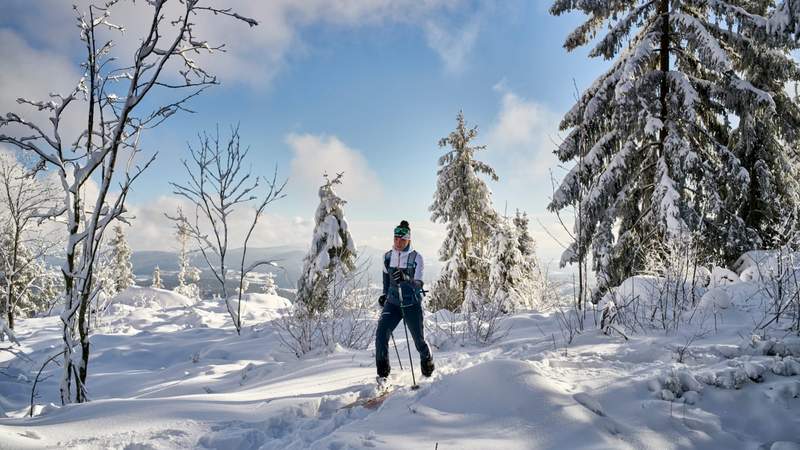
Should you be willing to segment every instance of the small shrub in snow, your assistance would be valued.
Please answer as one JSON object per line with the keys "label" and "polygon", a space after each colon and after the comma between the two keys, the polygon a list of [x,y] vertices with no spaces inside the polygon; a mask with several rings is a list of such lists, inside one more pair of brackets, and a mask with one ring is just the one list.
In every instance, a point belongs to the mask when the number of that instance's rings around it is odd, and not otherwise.
{"label": "small shrub in snow", "polygon": [[[675,331],[685,322],[689,321],[693,316],[687,313],[695,307],[705,292],[708,281],[707,271],[698,264],[698,257],[693,238],[674,239],[660,246],[657,256],[648,261],[646,270],[643,274],[628,278],[618,286],[609,290],[603,298],[604,302],[613,303],[612,308],[606,315],[614,317],[616,321],[629,330],[633,331],[657,328],[667,331]],[[605,319],[603,323],[614,323]]]}
{"label": "small shrub in snow", "polygon": [[461,308],[465,321],[465,326],[463,330],[462,339],[472,341],[481,344],[490,344],[504,337],[510,331],[504,324],[507,309],[506,298],[498,298],[493,301],[469,285],[466,292],[466,299]]}
{"label": "small shrub in snow", "polygon": [[725,389],[739,389],[744,385],[752,381],[745,370],[741,367],[729,367],[713,371],[708,371],[702,372],[697,376],[703,383]]}
{"label": "small shrub in snow", "polygon": [[358,269],[349,273],[347,277],[339,280],[328,288],[328,308],[313,315],[309,315],[303,305],[294,302],[294,311],[278,319],[276,323],[281,332],[279,336],[283,344],[298,356],[322,349],[332,351],[337,345],[349,348],[364,349],[368,347],[374,335],[378,310],[375,310],[377,293],[370,286],[368,271],[364,265],[359,265]]}
{"label": "small shrub in snow", "polygon": [[[697,380],[693,374],[684,368],[677,370],[672,370],[666,373],[653,382],[650,389],[658,392],[659,397],[663,400],[672,401],[679,398],[683,398],[686,393],[693,392],[690,396],[696,397],[703,388],[703,384]],[[697,401],[694,397],[692,401]]]}
{"label": "small shrub in snow", "polygon": [[790,337],[780,340],[770,338],[766,339],[762,339],[760,336],[754,335],[751,342],[751,347],[755,349],[756,353],[761,355],[785,357],[786,356],[791,356],[800,357],[800,338],[794,337]]}
{"label": "small shrub in snow", "polygon": [[796,333],[800,334],[800,260],[793,248],[799,244],[793,241],[790,245],[785,245],[776,250],[765,255],[764,264],[755,264],[750,268],[758,272],[757,278],[762,288],[761,292],[767,299],[763,316],[757,328],[764,329],[771,325],[779,326],[788,321],[790,329]]}
{"label": "small shrub in snow", "polygon": [[270,295],[278,295],[277,290],[277,285],[275,281],[275,275],[269,271],[265,276],[265,280],[263,288],[263,293]]}
{"label": "small shrub in snow", "polygon": [[800,360],[793,357],[784,357],[786,358],[775,359],[770,365],[770,371],[776,375],[785,376],[791,376],[800,375]]}

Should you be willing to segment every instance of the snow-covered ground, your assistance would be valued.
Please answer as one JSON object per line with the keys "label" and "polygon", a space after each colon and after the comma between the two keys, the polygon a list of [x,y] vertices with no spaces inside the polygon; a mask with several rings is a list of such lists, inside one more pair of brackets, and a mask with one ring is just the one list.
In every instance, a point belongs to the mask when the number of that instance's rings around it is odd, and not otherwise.
{"label": "snow-covered ground", "polygon": [[[200,448],[223,449],[305,449],[396,448],[400,449],[669,448],[800,448],[800,339],[785,336],[780,342],[752,338],[752,309],[748,297],[732,295],[728,305],[713,305],[715,323],[707,320],[666,336],[662,331],[630,336],[629,342],[599,333],[593,323],[567,347],[555,315],[524,313],[510,317],[508,335],[491,346],[465,346],[447,340],[429,324],[429,338],[435,345],[436,373],[413,392],[406,358],[402,372],[393,354],[393,381],[400,386],[378,409],[344,406],[375,393],[373,352],[339,348],[298,359],[281,345],[273,320],[284,314],[289,303],[278,296],[250,295],[242,336],[236,334],[222,305],[208,301],[197,304],[168,291],[131,287],[98,323],[89,370],[89,404],[57,406],[59,369],[51,364],[39,382],[34,417],[27,417],[32,382],[42,362],[61,348],[58,317],[20,320],[16,331],[24,357],[0,352],[0,434],[0,448],[74,448],[125,449]],[[408,354],[401,327],[395,333],[401,356]]]}

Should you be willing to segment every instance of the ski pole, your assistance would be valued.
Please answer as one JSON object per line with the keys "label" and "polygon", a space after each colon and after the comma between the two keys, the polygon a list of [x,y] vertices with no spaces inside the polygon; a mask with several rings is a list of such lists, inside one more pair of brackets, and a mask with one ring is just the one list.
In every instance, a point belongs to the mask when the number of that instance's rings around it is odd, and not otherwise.
{"label": "ski pole", "polygon": [[418,389],[420,387],[416,384],[413,366],[413,359],[411,353],[410,346],[410,342],[408,338],[408,332],[404,312],[402,289],[398,283],[398,291],[400,299],[401,316],[403,321],[406,340],[407,340],[407,345],[410,363],[411,372],[412,376],[412,384],[411,389],[414,390]]}
{"label": "ski pole", "polygon": [[398,360],[399,366],[400,366],[400,370],[404,370],[402,364],[398,348],[397,348],[395,340],[393,336],[393,333],[390,333],[391,338],[395,349]]}

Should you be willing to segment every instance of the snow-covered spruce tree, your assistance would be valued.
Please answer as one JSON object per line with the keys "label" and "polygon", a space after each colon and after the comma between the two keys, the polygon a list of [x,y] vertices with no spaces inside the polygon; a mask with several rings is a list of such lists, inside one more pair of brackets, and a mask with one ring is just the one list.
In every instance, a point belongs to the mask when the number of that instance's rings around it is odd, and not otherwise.
{"label": "snow-covered spruce tree", "polygon": [[122,226],[118,224],[113,227],[114,235],[108,244],[111,269],[111,274],[113,282],[113,290],[117,293],[121,292],[134,284],[133,268],[130,260],[132,252],[126,240]]}
{"label": "snow-covered spruce tree", "polygon": [[521,307],[523,302],[521,289],[523,284],[525,260],[520,249],[519,231],[512,219],[505,217],[499,217],[494,232],[490,241],[488,255],[490,263],[489,282],[489,300],[497,304],[498,310],[505,312],[513,311]]}
{"label": "snow-covered spruce tree", "polygon": [[512,220],[517,232],[518,240],[518,248],[522,258],[520,267],[521,273],[521,284],[517,289],[521,293],[520,302],[515,308],[530,309],[536,306],[542,306],[541,301],[545,295],[543,291],[546,283],[545,276],[540,267],[536,252],[536,243],[529,230],[529,219],[527,213],[517,210],[515,216]]}
{"label": "snow-covered spruce tree", "polygon": [[298,284],[296,303],[300,316],[318,316],[328,308],[331,291],[337,289],[349,273],[355,269],[356,247],[348,228],[343,209],[346,202],[335,193],[334,187],[341,183],[343,174],[339,173],[332,179],[325,173],[325,183],[319,189],[320,202],[315,215],[315,223],[310,250],[304,259],[303,268]]}
{"label": "snow-covered spruce tree", "polygon": [[152,288],[163,289],[163,283],[161,279],[160,269],[159,266],[156,266],[153,273],[151,286]]}
{"label": "snow-covered spruce tree", "polygon": [[265,281],[263,287],[263,293],[270,295],[277,295],[277,286],[275,282],[275,276],[272,272],[268,272],[265,276]]}
{"label": "snow-covered spruce tree", "polygon": [[190,264],[188,248],[190,235],[189,231],[185,225],[181,223],[176,223],[176,236],[179,246],[178,252],[179,264],[179,268],[177,276],[177,285],[174,289],[175,292],[192,299],[199,299],[199,289],[196,283],[200,280],[200,273],[198,269]]}
{"label": "snow-covered spruce tree", "polygon": [[[647,246],[697,229],[715,227],[715,236],[736,236],[745,219],[726,208],[725,186],[740,186],[749,182],[749,175],[729,145],[731,134],[729,115],[737,102],[748,102],[755,108],[775,109],[770,93],[755,87],[736,72],[736,61],[742,57],[730,42],[742,39],[756,39],[755,29],[766,26],[763,18],[747,13],[736,1],[658,0],[602,0],[583,2],[556,0],[550,10],[555,16],[578,9],[590,17],[565,40],[567,51],[589,43],[605,23],[610,28],[597,42],[589,56],[617,60],[583,94],[561,123],[561,130],[572,129],[556,153],[562,161],[579,161],[565,177],[548,207],[553,212],[578,203],[575,227],[581,227],[580,236],[565,253],[561,263],[571,263],[591,248],[598,284],[595,299],[611,286],[641,269],[651,249]],[[711,238],[704,249],[705,256],[721,262],[725,255]]]}
{"label": "snow-covered spruce tree", "polygon": [[[732,140],[731,147],[750,176],[747,185],[730,187],[728,208],[736,210],[744,220],[742,232],[746,239],[718,239],[724,247],[726,261],[732,263],[743,253],[752,249],[780,247],[787,243],[786,239],[794,233],[786,233],[786,226],[797,232],[800,213],[800,187],[796,153],[800,145],[800,110],[796,101],[786,92],[786,87],[800,83],[800,68],[789,52],[799,47],[797,42],[782,33],[766,42],[762,39],[735,39],[730,42],[741,57],[736,60],[736,71],[756,87],[769,93],[774,103],[774,108],[754,108],[745,101],[734,102],[734,109],[739,121]],[[764,16],[768,14],[773,0],[749,3],[749,12]]]}
{"label": "snow-covered spruce tree", "polygon": [[484,150],[485,146],[476,146],[471,142],[477,135],[477,127],[468,128],[462,112],[458,112],[456,129],[438,142],[440,148],[446,148],[445,154],[440,157],[437,184],[434,200],[429,209],[432,213],[431,220],[447,224],[447,233],[439,253],[439,259],[445,264],[431,294],[431,309],[448,309],[454,311],[460,308],[466,300],[468,288],[475,290],[477,294],[484,295],[488,287],[488,269],[487,248],[497,216],[492,207],[491,192],[479,175],[486,175],[496,182],[498,178],[494,170],[486,164],[475,159],[475,152]]}

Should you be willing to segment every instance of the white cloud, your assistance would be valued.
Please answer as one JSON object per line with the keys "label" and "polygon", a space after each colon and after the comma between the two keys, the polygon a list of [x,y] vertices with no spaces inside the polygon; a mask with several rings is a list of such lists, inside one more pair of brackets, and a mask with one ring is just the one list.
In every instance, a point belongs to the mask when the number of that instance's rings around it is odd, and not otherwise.
{"label": "white cloud", "polygon": [[[2,64],[0,71],[0,114],[15,112],[27,120],[42,124],[46,132],[52,131],[47,120],[51,113],[38,111],[34,108],[16,103],[20,97],[34,101],[49,100],[48,94],[53,92],[62,93],[69,93],[77,83],[80,77],[77,66],[73,65],[67,57],[57,52],[32,47],[23,37],[12,31],[0,28],[0,60]],[[78,135],[83,126],[79,102],[76,102],[65,114],[60,124],[61,137],[65,143],[71,143]],[[31,135],[30,130],[19,127],[9,127],[5,133]]]}
{"label": "white cloud", "polygon": [[[131,203],[127,205],[129,216],[133,216],[130,229],[126,229],[129,243],[135,251],[152,250],[173,251],[177,249],[174,234],[173,222],[166,217],[165,213],[174,215],[180,206],[188,216],[195,210],[185,200],[172,196],[162,196],[144,203]],[[268,209],[256,227],[249,243],[249,247],[266,247],[282,245],[307,245],[310,241],[314,222],[308,219],[272,214]],[[252,208],[240,208],[229,219],[230,248],[240,248],[255,213]]]}
{"label": "white cloud", "polygon": [[312,193],[316,195],[317,189],[323,182],[323,173],[333,175],[339,172],[344,172],[342,185],[337,189],[337,193],[349,202],[357,201],[370,202],[378,200],[382,197],[382,189],[380,181],[376,173],[370,168],[366,159],[359,151],[350,148],[334,136],[303,134],[289,134],[286,139],[294,154],[291,164],[291,174],[289,178],[289,183],[293,193],[299,191],[299,196],[302,200]]}
{"label": "white cloud", "polygon": [[467,57],[474,46],[480,30],[480,24],[476,17],[464,25],[456,28],[455,32],[451,32],[443,26],[433,21],[428,21],[425,26],[425,33],[428,44],[440,57],[444,63],[447,70],[451,72],[458,72],[462,71],[465,65]]}
{"label": "white cloud", "polygon": [[528,177],[532,175],[543,175],[558,162],[552,152],[556,147],[559,116],[544,105],[521,97],[512,91],[502,81],[494,86],[494,90],[502,94],[500,111],[488,134],[489,148],[503,155],[515,173]]}
{"label": "white cloud", "polygon": [[[510,202],[510,213],[518,208],[529,212],[531,233],[537,243],[537,253],[540,259],[552,269],[556,269],[563,249],[557,241],[569,243],[569,235],[555,215],[545,211],[545,205],[551,193],[552,186],[549,180],[549,170],[557,166],[558,161],[553,152],[556,146],[560,116],[545,105],[525,98],[512,91],[502,81],[494,86],[494,90],[500,94],[500,111],[488,130],[486,159],[497,171],[502,183],[497,189],[503,189],[503,200]],[[564,216],[565,223],[571,226],[571,218]]]}
{"label": "white cloud", "polygon": [[[225,6],[244,16],[257,20],[260,25],[253,27],[228,17],[209,14],[199,14],[192,19],[196,26],[196,37],[214,44],[226,44],[224,53],[195,56],[210,72],[218,75],[223,82],[239,81],[260,87],[267,86],[276,73],[280,71],[292,54],[302,47],[302,31],[316,25],[331,25],[347,29],[378,25],[388,22],[418,24],[422,27],[435,16],[455,10],[464,0],[272,0],[268,1],[230,0],[225,2]],[[81,49],[66,42],[80,44],[73,18],[72,2],[35,3],[10,1],[7,10],[39,46],[46,47],[45,51],[67,53],[68,48]],[[146,2],[121,2],[112,9],[111,22],[125,26],[125,33],[103,32],[104,37],[113,38],[117,46],[116,53],[126,64],[149,25],[151,8]],[[178,16],[183,5],[177,2],[166,2],[164,16],[170,19]],[[4,59],[3,71],[13,77],[24,76],[29,72],[8,64]],[[39,72],[52,78],[64,78],[64,71],[55,70]],[[3,38],[3,47],[12,52],[23,53]],[[79,9],[85,10],[89,0],[77,0]],[[434,45],[441,45],[440,39],[429,40]],[[447,65],[455,60],[442,57]],[[164,41],[172,35],[164,30]],[[43,65],[48,63],[48,58],[39,58]],[[476,30],[465,35],[468,39]],[[70,76],[69,83],[76,81]]]}

